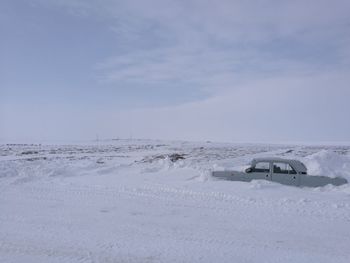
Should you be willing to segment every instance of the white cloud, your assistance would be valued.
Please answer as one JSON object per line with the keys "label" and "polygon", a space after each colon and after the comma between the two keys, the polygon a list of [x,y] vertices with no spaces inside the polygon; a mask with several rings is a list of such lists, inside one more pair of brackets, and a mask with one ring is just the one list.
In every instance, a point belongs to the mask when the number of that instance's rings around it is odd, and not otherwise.
{"label": "white cloud", "polygon": [[[109,1],[107,13],[118,21],[113,25],[113,29],[122,41],[126,40],[131,47],[123,54],[117,54],[107,59],[98,66],[100,79],[112,82],[128,81],[166,86],[166,84],[176,82],[193,89],[200,89],[214,93],[226,88],[232,88],[233,84],[244,80],[263,76],[270,77],[274,75],[293,75],[326,71],[334,67],[342,67],[340,61],[345,59],[338,54],[345,54],[347,49],[348,13],[349,1],[334,1],[330,7],[329,1],[223,1],[219,3],[213,1],[163,1],[154,0],[145,2],[135,1]],[[147,38],[153,44],[141,45]]]}
{"label": "white cloud", "polygon": [[[45,111],[32,109],[18,108],[8,105],[3,110],[3,132],[14,137],[28,136],[42,138],[43,134],[49,138],[93,138],[97,132],[102,137],[142,137],[172,139],[189,139],[246,141],[331,140],[349,140],[350,123],[346,121],[349,108],[349,48],[349,19],[350,2],[343,0],[330,1],[322,0],[270,1],[186,0],[181,1],[159,0],[141,1],[53,0],[49,1],[32,0],[37,3],[62,7],[71,14],[105,20],[112,33],[116,35],[120,45],[109,57],[102,59],[95,69],[100,83],[118,83],[148,87],[152,85],[164,89],[175,89],[185,93],[190,89],[198,89],[210,95],[205,100],[174,106],[120,111],[114,108],[91,109],[87,110],[56,108],[47,107]],[[29,128],[24,130],[20,120],[25,120]],[[44,119],[47,126],[40,126]]]}
{"label": "white cloud", "polygon": [[347,121],[347,114],[350,110],[348,102],[350,91],[346,84],[349,80],[349,76],[338,74],[332,74],[321,76],[314,76],[299,78],[286,78],[263,80],[252,82],[222,95],[202,101],[179,106],[160,109],[138,110],[121,113],[116,120],[121,126],[120,130],[130,130],[135,136],[172,139],[171,138],[196,140],[201,139],[236,141],[308,141],[330,141],[335,138],[344,140],[348,139],[348,133],[350,126]]}
{"label": "white cloud", "polygon": [[348,86],[350,79],[347,73],[333,73],[320,76],[311,75],[302,77],[263,79],[240,85],[237,88],[199,102],[194,102],[176,106],[149,109],[119,110],[101,105],[100,109],[80,109],[72,107],[45,107],[45,112],[40,107],[14,108],[10,105],[3,107],[1,121],[2,133],[12,138],[24,138],[33,140],[54,139],[93,139],[97,133],[102,138],[129,138],[131,134],[135,138],[179,139],[248,142],[256,142],[307,141],[311,142],[334,141],[350,141],[349,135],[350,125],[348,119],[350,90]]}

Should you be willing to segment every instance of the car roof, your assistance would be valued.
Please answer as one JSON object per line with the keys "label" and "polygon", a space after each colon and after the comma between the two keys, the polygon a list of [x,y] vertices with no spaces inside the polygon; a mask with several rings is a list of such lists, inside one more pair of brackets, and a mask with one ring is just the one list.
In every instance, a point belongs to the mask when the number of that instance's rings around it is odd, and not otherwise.
{"label": "car roof", "polygon": [[256,158],[252,160],[252,164],[254,164],[258,162],[281,162],[290,164],[296,171],[301,172],[307,172],[307,168],[306,167],[301,161],[292,159],[285,159],[277,157],[266,157],[264,158]]}

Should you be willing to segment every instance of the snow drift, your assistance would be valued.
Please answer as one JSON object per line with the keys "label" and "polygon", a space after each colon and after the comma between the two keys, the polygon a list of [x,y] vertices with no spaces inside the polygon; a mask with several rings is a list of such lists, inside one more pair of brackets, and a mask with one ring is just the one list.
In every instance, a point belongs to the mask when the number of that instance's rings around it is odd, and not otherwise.
{"label": "snow drift", "polygon": [[350,181],[350,155],[336,153],[330,150],[322,150],[318,152],[310,155],[304,158],[304,162],[308,169],[308,173],[311,175],[322,175],[334,178],[335,177],[343,177],[349,181]]}

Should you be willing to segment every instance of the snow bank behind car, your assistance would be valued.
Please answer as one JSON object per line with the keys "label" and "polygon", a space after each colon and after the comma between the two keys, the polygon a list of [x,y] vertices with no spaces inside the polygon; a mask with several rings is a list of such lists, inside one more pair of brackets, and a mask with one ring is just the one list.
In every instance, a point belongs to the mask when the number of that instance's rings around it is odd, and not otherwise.
{"label": "snow bank behind car", "polygon": [[307,156],[302,160],[308,168],[308,174],[313,175],[322,175],[334,178],[335,177],[343,177],[350,181],[350,156],[342,154],[337,153],[330,150],[322,150],[314,154]]}

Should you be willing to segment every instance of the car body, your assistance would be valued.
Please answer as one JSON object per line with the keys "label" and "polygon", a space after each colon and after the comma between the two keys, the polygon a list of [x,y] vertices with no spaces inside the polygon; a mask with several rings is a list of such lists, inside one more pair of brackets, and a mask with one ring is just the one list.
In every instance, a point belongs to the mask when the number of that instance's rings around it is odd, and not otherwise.
{"label": "car body", "polygon": [[340,177],[332,178],[325,176],[313,176],[308,175],[306,166],[300,160],[286,159],[269,157],[267,158],[257,158],[252,160],[250,167],[243,172],[235,171],[212,171],[212,177],[234,181],[240,181],[249,182],[253,180],[266,180],[276,182],[287,185],[298,186],[318,187],[328,185],[326,184],[338,185],[347,184],[347,179]]}

